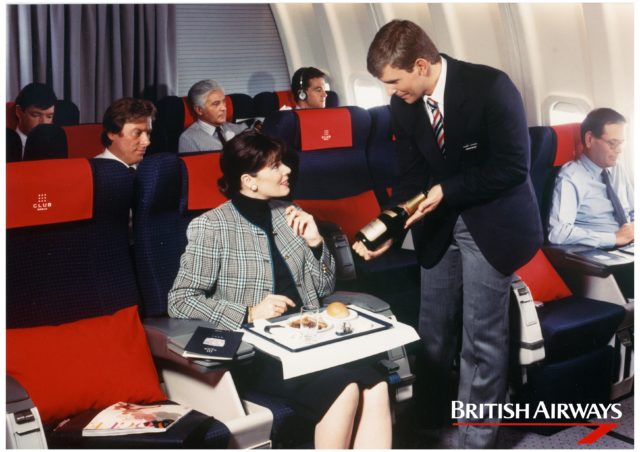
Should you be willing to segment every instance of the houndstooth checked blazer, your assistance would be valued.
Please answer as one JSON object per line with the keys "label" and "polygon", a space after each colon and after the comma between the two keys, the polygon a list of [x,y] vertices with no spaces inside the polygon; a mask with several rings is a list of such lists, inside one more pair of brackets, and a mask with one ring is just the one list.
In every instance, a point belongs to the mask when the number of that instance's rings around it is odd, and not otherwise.
{"label": "houndstooth checked blazer", "polygon": [[[171,317],[207,320],[219,328],[238,329],[245,319],[248,306],[255,306],[274,291],[273,267],[268,239],[264,231],[251,223],[241,215],[231,202],[227,202],[194,219],[187,229],[188,244],[181,258],[179,270],[168,298],[168,312]],[[305,305],[319,306],[319,299],[331,293],[335,285],[335,262],[324,242],[321,258],[317,260],[303,238],[295,235],[286,222],[284,212],[289,203],[272,199],[271,204],[274,236],[276,245],[288,265],[301,297]]]}

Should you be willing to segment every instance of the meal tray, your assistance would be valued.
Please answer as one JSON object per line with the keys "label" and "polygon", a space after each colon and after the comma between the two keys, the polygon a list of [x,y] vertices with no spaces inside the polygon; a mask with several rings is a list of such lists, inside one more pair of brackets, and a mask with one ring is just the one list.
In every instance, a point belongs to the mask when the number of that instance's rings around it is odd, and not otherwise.
{"label": "meal tray", "polygon": [[[243,328],[252,333],[291,352],[299,352],[311,349],[361,336],[388,329],[393,327],[392,323],[370,315],[362,311],[348,308],[359,315],[354,319],[349,321],[354,332],[343,335],[336,335],[336,332],[342,320],[338,319],[333,321],[333,327],[325,332],[318,332],[312,342],[308,342],[301,338],[295,338],[300,333],[285,325],[292,319],[300,315],[299,313],[293,313],[267,322],[272,332],[275,327],[283,327],[284,333],[267,333],[261,328],[256,328],[254,323],[244,324]],[[319,313],[324,314],[325,309],[321,309]],[[285,334],[288,330],[289,334]]]}

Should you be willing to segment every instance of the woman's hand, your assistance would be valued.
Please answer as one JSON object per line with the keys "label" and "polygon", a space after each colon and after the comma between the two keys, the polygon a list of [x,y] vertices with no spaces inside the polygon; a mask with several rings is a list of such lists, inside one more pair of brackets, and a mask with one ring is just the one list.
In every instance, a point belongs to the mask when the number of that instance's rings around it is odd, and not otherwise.
{"label": "woman's hand", "polygon": [[253,307],[252,314],[252,321],[260,319],[268,319],[282,315],[283,313],[287,311],[288,307],[295,307],[295,304],[292,300],[285,296],[279,295],[269,294],[257,305]]}
{"label": "woman's hand", "polygon": [[313,218],[313,216],[291,205],[285,209],[285,216],[287,223],[292,229],[295,234],[303,238],[310,247],[314,248],[321,244],[323,239]]}
{"label": "woman's hand", "polygon": [[394,240],[390,239],[386,241],[375,250],[371,252],[361,241],[357,241],[352,245],[352,249],[366,261],[374,259],[385,253],[391,246]]}

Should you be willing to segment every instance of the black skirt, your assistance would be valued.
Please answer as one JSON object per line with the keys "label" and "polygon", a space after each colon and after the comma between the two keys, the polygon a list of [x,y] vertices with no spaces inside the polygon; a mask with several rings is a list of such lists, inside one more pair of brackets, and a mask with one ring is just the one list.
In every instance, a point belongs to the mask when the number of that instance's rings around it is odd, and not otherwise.
{"label": "black skirt", "polygon": [[386,356],[378,355],[298,377],[283,380],[282,364],[274,358],[258,352],[250,369],[244,369],[244,373],[248,378],[244,379],[243,384],[246,388],[285,399],[290,403],[298,415],[315,423],[319,422],[342,391],[351,383],[356,383],[361,390],[375,386],[379,382],[385,381],[385,375],[377,368],[376,363]]}

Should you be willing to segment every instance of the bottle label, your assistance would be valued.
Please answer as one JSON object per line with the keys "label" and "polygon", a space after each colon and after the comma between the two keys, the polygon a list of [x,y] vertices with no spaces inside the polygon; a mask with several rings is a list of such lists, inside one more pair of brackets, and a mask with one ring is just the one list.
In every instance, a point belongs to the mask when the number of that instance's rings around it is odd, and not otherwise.
{"label": "bottle label", "polygon": [[386,225],[381,221],[379,219],[375,219],[375,220],[368,224],[364,227],[360,231],[365,238],[372,243],[374,241],[383,234],[384,234],[387,229]]}
{"label": "bottle label", "polygon": [[393,218],[399,215],[394,211],[392,210],[385,210],[383,213],[387,215],[388,217]]}

